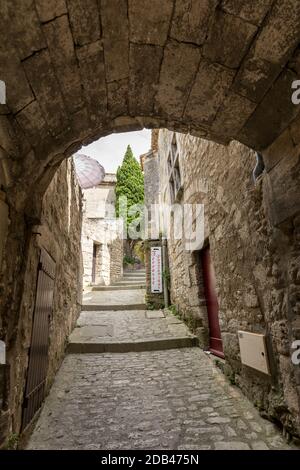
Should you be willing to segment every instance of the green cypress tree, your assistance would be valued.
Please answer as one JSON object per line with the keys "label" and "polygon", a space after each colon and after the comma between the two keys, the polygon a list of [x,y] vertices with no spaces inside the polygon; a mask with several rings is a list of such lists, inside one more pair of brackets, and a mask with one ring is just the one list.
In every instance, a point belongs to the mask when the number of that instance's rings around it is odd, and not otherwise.
{"label": "green cypress tree", "polygon": [[[122,164],[118,168],[116,176],[117,176],[117,180],[115,189],[116,195],[116,212],[117,216],[120,216],[120,197],[125,196],[127,197],[127,207],[137,204],[144,204],[144,176],[140,165],[133,155],[130,145],[128,145]],[[136,216],[127,215],[126,226],[128,227],[132,221],[138,217]]]}

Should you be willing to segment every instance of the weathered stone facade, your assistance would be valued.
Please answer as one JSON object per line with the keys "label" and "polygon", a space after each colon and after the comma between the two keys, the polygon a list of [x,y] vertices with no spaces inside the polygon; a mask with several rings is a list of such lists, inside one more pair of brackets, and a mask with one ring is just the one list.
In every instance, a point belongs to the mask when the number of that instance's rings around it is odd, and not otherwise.
{"label": "weathered stone facade", "polygon": [[[1,315],[0,319],[1,337],[5,340],[7,347],[6,382],[5,399],[3,405],[7,420],[5,429],[0,429],[4,433],[0,436],[1,440],[10,433],[16,433],[20,432],[22,406],[32,329],[32,324],[35,302],[38,267],[41,246],[45,248],[56,262],[56,268],[53,301],[53,308],[50,323],[49,348],[49,357],[46,388],[47,393],[64,356],[68,336],[73,328],[81,308],[82,276],[82,267],[80,237],[81,229],[81,191],[78,185],[72,161],[67,159],[60,166],[44,196],[42,207],[41,224],[32,227],[27,233],[26,262],[24,277],[24,287],[19,316],[13,320],[6,315]],[[1,289],[4,289],[2,280]]]}
{"label": "weathered stone facade", "polygon": [[156,216],[156,213],[152,209],[154,205],[158,205],[160,201],[160,171],[158,158],[157,154],[153,149],[143,156],[144,188],[144,195],[145,205],[148,212],[147,216],[148,234],[148,238],[154,239],[158,239],[160,235],[159,232],[159,222]]}
{"label": "weathered stone facade", "polygon": [[[293,340],[299,336],[299,289],[299,215],[300,208],[299,185],[299,147],[291,146],[287,152],[287,139],[283,136],[286,152],[282,151],[281,140],[265,153],[266,170],[260,180],[254,184],[252,173],[255,163],[254,152],[235,141],[226,147],[187,135],[175,134],[179,151],[183,192],[178,204],[191,203],[204,204],[205,218],[205,240],[209,240],[217,282],[217,290],[220,307],[219,318],[226,362],[225,372],[253,401],[265,414],[280,422],[292,433],[299,434],[300,426],[299,392],[300,376],[299,366],[293,366],[291,359],[291,347]],[[184,317],[199,335],[203,348],[208,346],[208,323],[201,270],[199,266],[199,251],[185,250],[184,240],[175,240],[172,236],[168,242],[171,278],[171,293],[172,301]],[[269,353],[272,372],[270,377],[241,364],[237,330],[243,330],[266,334],[269,341]],[[161,129],[159,136],[160,173],[162,202],[170,203],[169,173],[166,161],[174,133]],[[280,157],[277,166],[267,164],[270,154]]]}
{"label": "weathered stone facade", "polygon": [[104,180],[96,187],[84,191],[83,219],[82,230],[82,248],[84,272],[83,281],[84,285],[98,284],[109,285],[121,277],[123,272],[123,245],[122,230],[123,226],[121,220],[116,218],[115,211],[115,203],[116,199],[115,192],[116,177],[115,174],[106,174]]}

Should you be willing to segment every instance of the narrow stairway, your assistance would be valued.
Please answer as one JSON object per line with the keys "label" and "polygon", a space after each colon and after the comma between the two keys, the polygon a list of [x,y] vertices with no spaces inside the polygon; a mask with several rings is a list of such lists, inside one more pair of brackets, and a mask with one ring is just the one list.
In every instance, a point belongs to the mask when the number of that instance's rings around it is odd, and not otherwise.
{"label": "narrow stairway", "polygon": [[169,312],[160,311],[147,311],[145,303],[145,272],[126,272],[122,279],[110,286],[94,286],[84,297],[84,303],[80,317],[77,322],[77,326],[71,335],[68,349],[68,353],[88,353],[121,352],[159,350],[187,347],[193,347],[197,345],[197,338],[191,333],[183,322]]}

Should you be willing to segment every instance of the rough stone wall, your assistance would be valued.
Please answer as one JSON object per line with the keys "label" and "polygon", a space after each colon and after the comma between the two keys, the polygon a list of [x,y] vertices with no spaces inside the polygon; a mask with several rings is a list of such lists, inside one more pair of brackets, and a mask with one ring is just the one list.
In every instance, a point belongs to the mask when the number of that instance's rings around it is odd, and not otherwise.
{"label": "rough stone wall", "polygon": [[[219,317],[226,362],[225,371],[242,389],[264,413],[280,422],[292,433],[300,433],[299,412],[299,366],[293,366],[291,359],[291,345],[294,338],[299,337],[299,208],[299,163],[300,147],[289,149],[278,142],[264,155],[267,163],[268,154],[281,154],[281,168],[268,166],[261,180],[254,185],[251,173],[255,164],[254,152],[235,141],[226,147],[187,135],[177,134],[184,190],[180,203],[189,202],[204,203],[205,215],[205,238],[209,240],[217,281],[217,290],[220,307]],[[203,345],[207,345],[207,316],[196,252],[185,251],[183,241],[170,238],[168,245],[171,275],[171,290],[172,302],[177,305],[182,314],[198,331]],[[241,365],[237,333],[238,329],[267,334],[270,341],[269,351],[272,370],[272,378]],[[166,161],[173,133],[164,130],[160,132],[159,143],[162,200],[169,202]]]}
{"label": "rough stone wall", "polygon": [[3,251],[6,239],[8,227],[8,207],[5,201],[5,196],[4,192],[0,191],[0,271],[1,269]]}
{"label": "rough stone wall", "polygon": [[113,283],[122,277],[123,271],[123,239],[119,237],[118,237],[114,240],[113,240],[110,246],[110,282]]}
{"label": "rough stone wall", "polygon": [[96,269],[95,284],[101,284],[108,285],[122,276],[123,268],[123,250],[122,227],[121,221],[115,218],[115,184],[116,178],[114,174],[107,174],[101,184],[96,187],[84,191],[84,204],[82,234],[82,248],[84,271],[83,281],[84,285],[90,285],[92,282],[93,254],[94,244],[96,244]]}
{"label": "rough stone wall", "polygon": [[46,387],[46,394],[49,389],[64,356],[67,338],[74,326],[81,308],[81,279],[82,275],[80,238],[81,230],[81,191],[78,185],[72,162],[66,160],[60,166],[44,196],[42,206],[41,224],[33,226],[27,242],[27,249],[25,254],[26,264],[22,299],[18,319],[6,320],[8,331],[13,331],[11,338],[7,344],[7,360],[9,371],[9,380],[7,385],[9,389],[9,414],[8,431],[19,433],[21,422],[21,412],[28,360],[28,354],[31,341],[32,320],[34,310],[38,267],[40,247],[44,247],[56,261],[56,273],[53,300],[53,311],[50,323],[49,346],[49,358]]}
{"label": "rough stone wall", "polygon": [[[56,277],[54,294],[53,319],[51,324],[48,377],[47,388],[49,389],[63,357],[68,337],[74,326],[81,309],[82,297],[82,279],[81,240],[82,214],[82,196],[71,160],[62,163],[43,199],[42,223],[48,227],[49,235],[49,242],[45,246],[56,261]],[[66,201],[66,193],[68,196]]]}
{"label": "rough stone wall", "polygon": [[[148,211],[148,238],[152,238],[156,239],[159,238],[159,224],[154,212],[151,206],[159,203],[160,199],[160,180],[159,165],[158,154],[156,151],[152,151],[145,155],[144,164],[144,197],[145,205]],[[158,136],[158,131],[152,131],[153,134]],[[154,140],[153,135],[152,137],[152,145]]]}
{"label": "rough stone wall", "polygon": [[147,217],[148,227],[147,240],[145,243],[145,260],[146,282],[146,303],[148,307],[161,308],[164,306],[164,297],[163,293],[151,293],[151,247],[160,246],[162,247],[162,241],[160,238],[160,223],[153,206],[158,206],[160,202],[160,173],[158,147],[158,140],[159,130],[153,130],[151,141],[152,150],[145,155],[143,168],[144,170],[144,197],[145,205],[148,211]]}

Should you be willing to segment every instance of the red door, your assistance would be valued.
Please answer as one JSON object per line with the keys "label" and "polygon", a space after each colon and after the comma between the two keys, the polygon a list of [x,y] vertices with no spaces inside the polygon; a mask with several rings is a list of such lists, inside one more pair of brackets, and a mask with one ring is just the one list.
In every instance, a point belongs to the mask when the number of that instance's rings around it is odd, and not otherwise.
{"label": "red door", "polygon": [[215,274],[210,255],[210,248],[208,247],[201,251],[201,257],[203,274],[204,282],[204,289],[206,301],[208,315],[209,331],[209,343],[210,351],[214,354],[220,357],[224,357],[219,320],[219,306],[216,291],[216,287]]}

